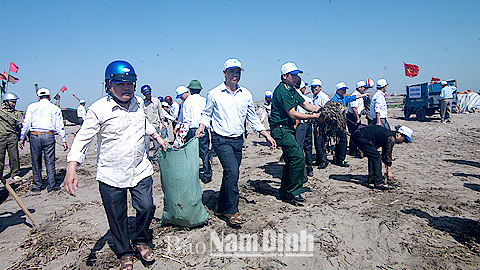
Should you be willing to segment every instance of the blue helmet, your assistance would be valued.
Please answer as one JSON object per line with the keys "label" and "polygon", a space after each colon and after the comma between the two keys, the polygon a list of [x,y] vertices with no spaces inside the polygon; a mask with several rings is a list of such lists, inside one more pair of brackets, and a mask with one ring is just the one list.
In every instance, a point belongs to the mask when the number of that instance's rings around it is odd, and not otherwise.
{"label": "blue helmet", "polygon": [[132,65],[125,61],[121,60],[111,62],[106,68],[105,75],[105,82],[111,81],[115,83],[124,82],[136,82],[137,80],[137,76],[134,69]]}
{"label": "blue helmet", "polygon": [[158,96],[158,98],[162,103],[164,100],[165,99],[161,96]]}
{"label": "blue helmet", "polygon": [[148,85],[143,85],[141,88],[141,93],[144,95],[151,93],[151,89],[152,90],[150,86]]}

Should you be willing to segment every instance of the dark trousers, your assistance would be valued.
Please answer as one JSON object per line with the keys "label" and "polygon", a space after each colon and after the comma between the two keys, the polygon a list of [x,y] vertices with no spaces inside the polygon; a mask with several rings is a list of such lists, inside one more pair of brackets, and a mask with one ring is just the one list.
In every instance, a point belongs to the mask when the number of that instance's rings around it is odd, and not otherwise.
{"label": "dark trousers", "polygon": [[288,127],[277,127],[272,129],[272,136],[276,141],[278,146],[282,148],[285,164],[282,173],[281,186],[279,192],[280,197],[287,198],[291,198],[294,196],[300,195],[303,185],[305,166],[305,160],[303,152],[296,140],[295,133],[295,129]]}
{"label": "dark trousers", "polygon": [[[203,165],[203,172],[200,172],[200,178],[204,182],[209,182],[212,176],[211,161],[212,154],[211,153],[209,149],[210,147],[210,136],[209,132],[206,128],[205,131],[205,135],[199,138],[199,156],[202,161]],[[185,138],[186,141],[188,141],[195,136],[195,132],[196,132],[198,128],[190,128]]]}
{"label": "dark trousers", "polygon": [[314,138],[316,154],[316,163],[320,164],[323,163],[328,163],[327,155],[326,150],[326,139],[325,130],[324,132],[325,126],[322,124],[317,124],[315,129],[314,132],[315,138]]}
{"label": "dark trousers", "polygon": [[40,134],[36,135],[30,134],[29,138],[30,142],[31,158],[32,163],[33,181],[32,189],[41,189],[43,185],[42,174],[42,153],[44,154],[45,164],[47,176],[47,190],[51,191],[59,188],[62,182],[56,183],[55,176],[55,138],[53,133],[51,134]]}
{"label": "dark trousers", "polygon": [[[357,121],[355,115],[352,113],[347,113],[346,117],[347,119],[347,126],[350,134],[353,135],[353,133],[357,130],[359,125],[358,126]],[[358,149],[352,140],[352,136],[350,136],[349,145],[350,154],[352,154],[353,155],[358,153]]]}
{"label": "dark trousers", "polygon": [[340,163],[344,161],[346,156],[347,148],[347,139],[346,132],[343,130],[339,129],[337,132],[338,141],[337,142],[335,146],[335,152],[334,161]]}
{"label": "dark trousers", "polygon": [[368,159],[368,178],[369,182],[373,182],[376,186],[383,183],[381,153],[378,152],[377,148],[372,141],[365,139],[358,134],[361,134],[357,132],[353,136],[353,141]]}
{"label": "dark trousers", "polygon": [[243,136],[233,138],[221,136],[215,133],[212,133],[212,145],[223,167],[223,174],[219,197],[218,200],[217,213],[223,213],[234,214],[238,212],[239,192],[238,186],[239,172],[242,156],[243,140]]}
{"label": "dark trousers", "polygon": [[302,123],[297,126],[296,131],[296,140],[299,145],[301,149],[304,153],[305,157],[306,168],[307,172],[309,172],[313,171],[312,164],[313,164],[312,159],[312,123],[308,122],[306,123]]}
{"label": "dark trousers", "polygon": [[[113,242],[112,249],[119,259],[123,256],[133,254],[134,252],[130,243],[130,239],[133,244],[147,244],[151,240],[148,234],[148,230],[156,208],[153,202],[152,192],[153,178],[149,176],[140,181],[135,187],[129,188],[118,188],[99,182],[99,189],[109,224]],[[130,232],[128,227],[127,208],[127,191],[131,191],[132,205],[136,211],[135,226],[134,232]]]}
{"label": "dark trousers", "polygon": [[[390,129],[390,127],[388,122],[386,118],[380,118],[380,122],[383,127],[388,129],[389,131]],[[375,125],[377,123],[377,119],[376,117],[373,121],[372,119],[372,125]]]}
{"label": "dark trousers", "polygon": [[18,136],[15,134],[9,134],[11,135],[0,136],[0,176],[3,176],[4,167],[5,159],[5,153],[8,152],[10,172],[11,177],[18,176],[20,172],[19,154],[18,147]]}

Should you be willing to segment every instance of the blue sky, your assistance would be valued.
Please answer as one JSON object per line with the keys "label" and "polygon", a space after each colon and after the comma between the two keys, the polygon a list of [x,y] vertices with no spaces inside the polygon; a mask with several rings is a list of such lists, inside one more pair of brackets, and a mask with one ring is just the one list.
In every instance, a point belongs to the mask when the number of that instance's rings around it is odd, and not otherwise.
{"label": "blue sky", "polygon": [[9,90],[21,96],[16,108],[24,110],[29,103],[36,101],[34,84],[49,88],[54,95],[64,84],[68,88],[61,100],[61,107],[77,107],[77,101],[71,94],[87,100],[87,106],[101,97],[105,68],[111,61],[121,59],[129,61],[134,67],[138,76],[137,95],[142,84],[150,84],[156,96],[175,95],[174,89],[180,85],[187,85],[192,78],[200,80],[204,88],[202,95],[223,81],[222,69],[225,60],[232,57],[238,58],[245,68],[240,84],[250,89],[256,100],[262,99],[264,91],[274,89],[279,82],[281,65],[291,60],[305,73],[301,77],[308,83],[314,78],[321,78],[326,94],[333,94],[336,82],[345,81],[352,92],[357,80],[372,78],[376,80],[381,76],[383,66],[387,67],[382,76],[389,81],[388,92],[404,93],[405,80],[403,62],[420,66],[419,76],[407,79],[407,84],[426,82],[433,76],[443,79],[457,79],[459,90],[480,90],[480,0],[452,1],[384,1],[377,0],[363,1],[330,0],[308,1],[111,1],[23,1],[3,1],[0,5],[0,24],[1,34],[0,67],[8,71],[9,63],[13,62],[19,66],[18,74],[12,74],[21,80],[15,85],[9,84]]}

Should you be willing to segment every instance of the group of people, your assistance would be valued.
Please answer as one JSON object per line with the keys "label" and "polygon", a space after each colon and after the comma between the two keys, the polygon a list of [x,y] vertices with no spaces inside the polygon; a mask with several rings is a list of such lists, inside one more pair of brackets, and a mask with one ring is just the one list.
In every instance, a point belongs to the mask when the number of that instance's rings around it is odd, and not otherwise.
{"label": "group of people", "polygon": [[[152,262],[155,258],[147,231],[155,211],[152,189],[154,172],[151,162],[159,151],[166,150],[169,145],[166,131],[168,124],[172,124],[173,133],[185,142],[196,136],[200,140],[199,155],[204,165],[198,179],[208,184],[212,179],[210,143],[223,168],[223,174],[215,216],[225,220],[229,226],[238,227],[246,221],[240,214],[238,183],[246,122],[266,140],[272,150],[280,146],[285,160],[278,199],[296,205],[306,202],[301,195],[302,187],[307,175],[313,175],[313,163],[321,169],[328,165],[320,108],[329,102],[338,102],[347,108],[351,135],[350,148],[353,154],[354,145],[367,157],[369,170],[368,179],[376,188],[385,189],[389,188],[383,179],[381,162],[385,163],[388,176],[391,176],[391,150],[394,144],[406,141],[411,142],[412,129],[403,126],[392,132],[388,127],[385,95],[387,83],[383,78],[377,82],[377,90],[370,103],[371,126],[360,128],[360,118],[366,106],[362,101],[371,97],[364,90],[370,86],[362,81],[358,82],[356,92],[349,96],[345,95],[348,88],[343,82],[336,84],[336,95],[331,100],[322,90],[322,82],[318,79],[313,79],[310,86],[314,96],[312,100],[304,94],[307,85],[298,75],[302,73],[292,61],[281,66],[281,80],[273,92],[265,92],[265,112],[260,119],[255,111],[252,93],[239,84],[243,70],[240,60],[231,58],[225,61],[223,68],[224,81],[207,93],[206,98],[199,95],[203,88],[199,80],[191,80],[189,86],[177,86],[176,93],[182,104],[176,103],[169,95],[163,100],[152,97],[152,89],[148,84],[141,87],[143,99],[135,95],[137,76],[132,65],[125,61],[114,61],[107,66],[105,72],[105,87],[107,95],[91,104],[86,112],[79,112],[82,124],[74,139],[67,157],[68,164],[63,184],[67,193],[75,197],[79,180],[76,170],[83,162],[93,139],[97,137],[97,168],[96,177],[113,240],[112,249],[120,260],[121,269],[133,269],[133,256],[136,251],[145,262]],[[50,102],[49,89],[42,88],[37,91],[39,101],[29,105],[24,116],[15,110],[16,95],[5,95],[0,114],[0,145],[4,157],[5,149],[8,149],[12,177],[17,177],[19,173],[18,157],[10,156],[10,148],[16,148],[16,139],[9,139],[7,134],[20,134],[18,145],[23,148],[27,135],[30,142],[33,176],[32,192],[37,192],[46,187],[50,191],[59,190],[61,183],[55,179],[55,132],[60,138],[65,151],[67,147],[61,110]],[[343,167],[349,166],[345,161],[347,139],[345,132],[340,130],[333,163]],[[129,231],[127,219],[127,192],[130,192],[136,215],[134,231]],[[48,181],[43,183],[41,173],[41,154],[44,153]],[[304,152],[311,152],[312,129],[316,152],[316,164],[311,155],[307,157]],[[270,133],[263,124],[266,118],[269,123]],[[312,120],[318,121],[320,125],[314,130]],[[377,147],[383,147],[383,153],[378,152]],[[152,141],[154,152],[150,154]],[[83,99],[80,106],[86,106]]]}

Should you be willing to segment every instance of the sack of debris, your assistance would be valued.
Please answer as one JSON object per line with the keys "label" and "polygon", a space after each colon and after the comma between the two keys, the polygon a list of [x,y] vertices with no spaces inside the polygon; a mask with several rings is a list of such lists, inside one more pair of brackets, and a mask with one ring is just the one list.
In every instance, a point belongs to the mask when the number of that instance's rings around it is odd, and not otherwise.
{"label": "sack of debris", "polygon": [[160,169],[162,189],[164,193],[164,209],[162,217],[162,225],[176,225],[186,227],[194,227],[202,225],[206,223],[210,217],[202,203],[202,191],[199,180],[199,141],[196,136],[185,144],[177,148],[168,148],[167,151],[162,151],[158,156],[158,160]]}

